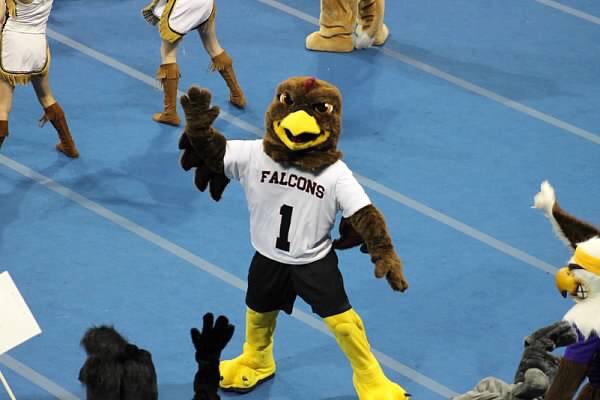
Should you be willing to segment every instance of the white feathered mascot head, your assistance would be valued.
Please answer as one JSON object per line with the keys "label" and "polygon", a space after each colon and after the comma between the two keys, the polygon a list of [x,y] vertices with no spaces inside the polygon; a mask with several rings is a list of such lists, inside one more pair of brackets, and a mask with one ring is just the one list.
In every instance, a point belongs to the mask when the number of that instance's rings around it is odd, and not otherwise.
{"label": "white feathered mascot head", "polygon": [[542,210],[551,223],[557,236],[573,249],[574,253],[566,266],[558,270],[555,276],[557,288],[564,297],[570,296],[576,303],[566,314],[563,319],[576,326],[581,333],[586,338],[595,333],[600,336],[600,229],[569,214],[560,207],[556,198],[554,188],[546,181],[542,183],[540,192],[534,197],[534,207]]}

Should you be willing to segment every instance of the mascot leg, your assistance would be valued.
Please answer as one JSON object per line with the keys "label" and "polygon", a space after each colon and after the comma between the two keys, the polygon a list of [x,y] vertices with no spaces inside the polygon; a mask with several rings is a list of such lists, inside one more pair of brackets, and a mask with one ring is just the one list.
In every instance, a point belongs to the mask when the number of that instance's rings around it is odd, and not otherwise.
{"label": "mascot leg", "polygon": [[180,126],[180,119],[176,112],[178,84],[180,76],[179,69],[177,63],[170,63],[166,64],[161,64],[156,75],[157,79],[161,82],[164,92],[164,111],[153,115],[153,120],[157,122],[175,126]]}
{"label": "mascot leg", "polygon": [[404,389],[391,381],[385,376],[378,362],[371,351],[362,321],[355,310],[351,309],[340,314],[324,318],[324,321],[330,330],[334,334],[339,345],[350,361],[353,371],[353,380],[354,386],[360,400],[404,400],[409,398]]}
{"label": "mascot leg", "polygon": [[223,390],[235,391],[244,393],[251,391],[260,383],[270,378],[274,375],[276,367],[272,352],[273,342],[273,338],[278,311],[274,311],[265,313],[259,313],[247,307],[246,320],[246,340],[243,347],[243,353],[235,359],[222,361],[219,366],[221,375],[220,386]]}
{"label": "mascot leg", "polygon": [[246,102],[243,92],[237,80],[235,72],[233,68],[233,62],[229,55],[224,51],[212,59],[211,69],[218,71],[224,80],[230,91],[230,101],[235,107],[242,108],[245,106]]}
{"label": "mascot leg", "polygon": [[41,120],[42,124],[48,121],[50,121],[56,130],[59,137],[60,143],[56,144],[56,149],[71,158],[77,158],[79,154],[70,132],[65,116],[64,112],[58,102],[55,103],[45,108],[44,109],[44,115]]}
{"label": "mascot leg", "polygon": [[366,48],[373,45],[380,46],[384,44],[389,35],[389,31],[387,27],[384,23],[385,0],[360,0],[358,7],[358,24],[356,30],[357,35],[356,44],[356,48]]}
{"label": "mascot leg", "polygon": [[0,147],[1,147],[5,139],[8,135],[8,121],[4,120],[0,120]]}
{"label": "mascot leg", "polygon": [[339,52],[351,52],[354,48],[352,36],[353,27],[356,17],[357,0],[321,0],[320,27],[320,31],[312,33],[306,37],[306,48],[312,50],[318,51]]}

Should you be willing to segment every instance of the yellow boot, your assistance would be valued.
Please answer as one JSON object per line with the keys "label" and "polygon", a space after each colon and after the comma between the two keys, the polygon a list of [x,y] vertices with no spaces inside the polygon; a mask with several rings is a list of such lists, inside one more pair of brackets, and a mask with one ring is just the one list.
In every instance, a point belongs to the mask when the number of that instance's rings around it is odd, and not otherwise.
{"label": "yellow boot", "polygon": [[265,313],[259,313],[247,307],[246,320],[246,340],[243,346],[243,353],[234,359],[220,362],[220,386],[223,390],[240,392],[244,393],[252,390],[260,383],[271,378],[275,373],[276,367],[272,352],[273,342],[273,336],[275,328],[278,311],[274,311]]}
{"label": "yellow boot", "polygon": [[307,49],[316,51],[339,52],[351,52],[354,47],[352,35],[353,27],[356,16],[356,4],[357,0],[321,0],[320,25],[319,31],[314,32],[307,36],[305,45]]}
{"label": "yellow boot", "polygon": [[345,312],[323,319],[330,331],[334,334],[339,345],[350,361],[353,371],[353,384],[360,400],[404,400],[410,398],[403,388],[388,379],[384,374],[378,362],[372,353],[367,338],[362,321],[355,310],[351,309]]}

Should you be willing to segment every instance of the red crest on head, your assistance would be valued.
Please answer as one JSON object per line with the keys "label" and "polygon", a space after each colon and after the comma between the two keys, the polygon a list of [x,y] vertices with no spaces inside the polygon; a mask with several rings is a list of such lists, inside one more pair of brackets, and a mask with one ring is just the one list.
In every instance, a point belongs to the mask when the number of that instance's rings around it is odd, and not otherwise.
{"label": "red crest on head", "polygon": [[308,77],[304,82],[304,88],[306,94],[316,87],[316,79],[313,77]]}

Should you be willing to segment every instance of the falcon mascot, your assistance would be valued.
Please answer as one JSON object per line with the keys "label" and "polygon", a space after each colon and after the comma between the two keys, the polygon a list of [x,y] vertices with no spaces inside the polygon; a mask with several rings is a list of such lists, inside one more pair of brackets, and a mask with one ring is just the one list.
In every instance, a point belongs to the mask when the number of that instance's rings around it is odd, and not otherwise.
{"label": "falcon mascot", "polygon": [[362,321],[348,301],[330,233],[335,223],[337,212],[341,212],[345,226],[340,231],[360,240],[353,242],[345,234],[336,244],[340,249],[364,242],[373,262],[376,277],[385,277],[393,290],[404,291],[408,286],[382,214],[372,203],[341,157],[337,144],[341,131],[342,101],[340,91],[330,83],[310,77],[294,77],[280,83],[265,116],[266,131],[262,140],[228,140],[211,126],[219,113],[218,107],[211,105],[211,93],[194,86],[181,99],[186,118],[186,127],[178,145],[183,151],[180,162],[185,170],[195,168],[195,184],[201,192],[208,188],[213,199],[218,200],[230,179],[239,180],[244,189],[250,214],[251,241],[256,251],[249,269],[246,299],[246,333],[242,354],[236,358],[220,362],[220,388],[243,393],[251,391],[260,383],[273,377],[277,370],[273,352],[273,339],[279,310],[291,313],[297,295],[307,302],[335,336],[353,369],[353,384],[360,400],[397,400],[409,398],[404,389],[388,379],[371,351]]}
{"label": "falcon mascot", "polygon": [[[565,400],[569,399],[586,400],[600,400],[600,234],[600,229],[569,214],[559,206],[553,187],[546,181],[542,183],[540,192],[534,197],[534,207],[540,209],[550,221],[557,236],[567,244],[574,252],[567,264],[556,273],[556,285],[563,297],[570,296],[576,303],[563,318],[575,328],[577,335],[577,341],[566,348],[557,373],[546,395],[544,400]],[[581,385],[587,377],[588,381],[575,397]]]}

